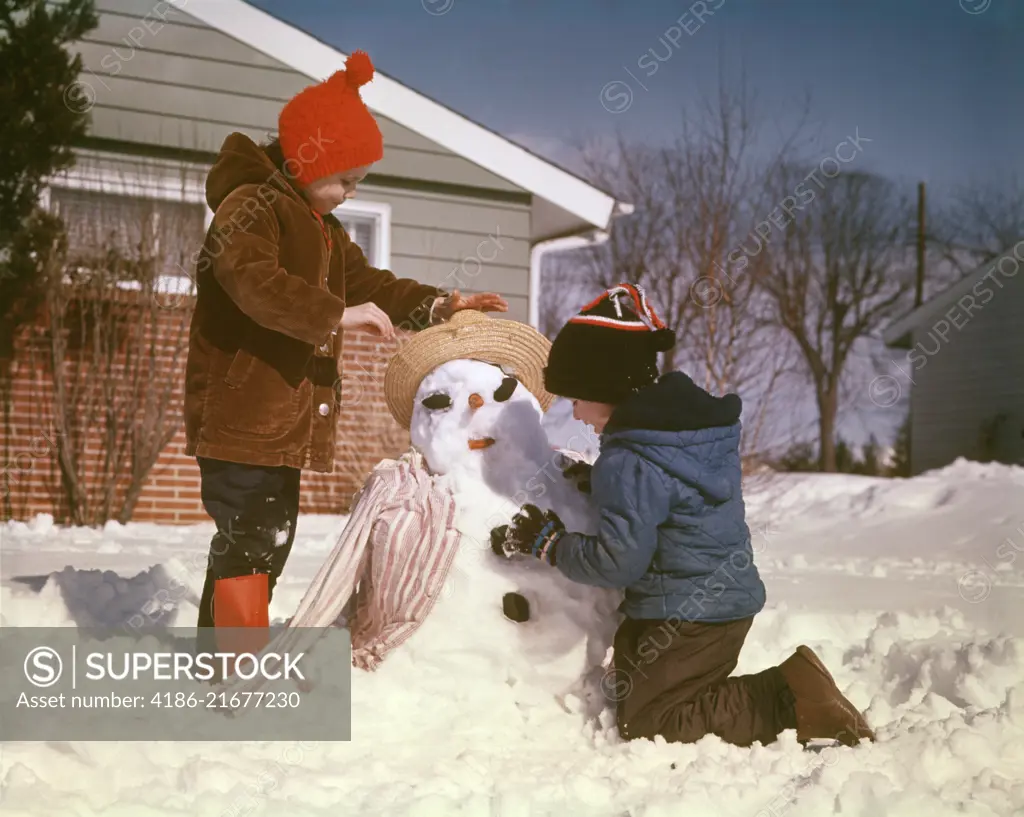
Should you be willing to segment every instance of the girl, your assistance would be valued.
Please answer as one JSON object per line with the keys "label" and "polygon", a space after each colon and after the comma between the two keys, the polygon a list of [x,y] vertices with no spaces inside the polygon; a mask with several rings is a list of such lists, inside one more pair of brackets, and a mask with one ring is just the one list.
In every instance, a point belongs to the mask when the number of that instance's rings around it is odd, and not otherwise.
{"label": "girl", "polygon": [[507,302],[492,292],[464,297],[374,268],[331,212],[348,200],[384,150],[381,131],[358,91],[374,74],[368,55],[356,51],[341,70],[322,83],[303,89],[282,108],[278,124],[279,139],[262,147],[240,132],[228,135],[206,181],[206,195],[215,216],[196,264],[197,299],[191,325],[185,392],[186,454],[198,457],[203,505],[216,524],[199,612],[199,627],[269,627],[269,602],[292,546],[299,506],[300,469],[333,471],[343,330],[367,329],[391,340],[396,322],[415,330],[446,319],[459,310],[507,311]]}

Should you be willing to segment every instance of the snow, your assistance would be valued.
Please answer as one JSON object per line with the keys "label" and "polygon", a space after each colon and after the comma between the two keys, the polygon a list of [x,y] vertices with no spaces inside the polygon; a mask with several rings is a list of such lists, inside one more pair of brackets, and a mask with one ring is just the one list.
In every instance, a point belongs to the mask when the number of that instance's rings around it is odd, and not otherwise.
{"label": "snow", "polygon": [[543,419],[543,426],[551,443],[558,447],[576,452],[589,462],[593,462],[599,452],[599,437],[590,427],[580,421],[574,419],[572,402],[564,398],[558,397],[553,402]]}
{"label": "snow", "polygon": [[[749,634],[737,672],[754,672],[782,660],[801,642],[815,649],[878,733],[878,743],[803,752],[790,731],[770,746],[732,747],[711,736],[693,745],[619,741],[608,709],[597,724],[532,684],[508,687],[505,664],[486,660],[442,677],[437,664],[401,649],[384,661],[373,684],[353,683],[353,736],[348,743],[4,743],[0,760],[0,811],[7,817],[50,815],[150,817],[367,815],[509,817],[544,815],[736,817],[888,817],[1007,816],[1024,812],[1024,469],[959,461],[944,469],[907,480],[799,474],[761,476],[747,488],[749,521],[769,600]],[[131,524],[98,530],[60,528],[44,516],[29,522],[0,525],[0,624],[7,626],[75,625],[89,617],[117,619],[145,609],[170,625],[192,626],[212,524],[183,527]],[[343,516],[302,516],[292,558],[276,592],[271,616],[288,617],[344,524]],[[147,608],[163,589],[159,613]]]}

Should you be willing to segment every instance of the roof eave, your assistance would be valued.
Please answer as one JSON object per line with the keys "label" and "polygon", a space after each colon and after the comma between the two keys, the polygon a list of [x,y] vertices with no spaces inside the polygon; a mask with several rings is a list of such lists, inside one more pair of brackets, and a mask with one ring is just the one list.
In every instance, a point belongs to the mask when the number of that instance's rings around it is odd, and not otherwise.
{"label": "roof eave", "polygon": [[[612,197],[565,170],[531,153],[517,144],[377,71],[373,81],[362,88],[363,99],[372,110],[559,207],[599,229],[607,229],[619,203]],[[343,67],[347,55],[296,27],[242,0],[169,0],[181,11],[273,58],[315,81],[322,81]]]}
{"label": "roof eave", "polygon": [[882,333],[883,342],[888,346],[898,348],[909,348],[913,331],[926,320],[937,315],[972,291],[981,280],[1000,267],[1001,261],[1011,257],[1018,268],[1022,259],[1017,253],[1018,248],[1024,249],[1024,239],[1006,251],[979,266],[927,301],[911,310],[891,323]]}

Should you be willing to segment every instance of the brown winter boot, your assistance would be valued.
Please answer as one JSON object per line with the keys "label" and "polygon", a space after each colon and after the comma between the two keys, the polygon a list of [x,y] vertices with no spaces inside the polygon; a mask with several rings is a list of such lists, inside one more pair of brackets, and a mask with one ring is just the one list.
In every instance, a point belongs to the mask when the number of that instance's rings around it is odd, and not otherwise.
{"label": "brown winter boot", "polygon": [[856,746],[862,737],[875,741],[875,736],[862,715],[840,691],[831,675],[815,653],[807,646],[801,644],[790,658],[786,659],[779,667],[795,699],[798,740],[803,744],[812,739],[834,739],[848,746]]}

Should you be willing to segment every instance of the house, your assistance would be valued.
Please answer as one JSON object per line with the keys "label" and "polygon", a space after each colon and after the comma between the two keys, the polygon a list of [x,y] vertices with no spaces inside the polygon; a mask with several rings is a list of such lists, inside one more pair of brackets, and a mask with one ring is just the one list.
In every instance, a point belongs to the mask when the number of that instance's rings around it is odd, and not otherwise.
{"label": "house", "polygon": [[[91,123],[73,169],[51,180],[46,202],[69,222],[71,242],[86,238],[75,231],[96,231],[131,244],[149,240],[159,245],[164,288],[189,290],[192,258],[212,217],[204,198],[204,177],[226,135],[238,130],[261,142],[275,131],[279,109],[294,93],[343,67],[347,55],[242,0],[97,0],[99,24],[78,46],[85,68],[67,97],[67,104],[89,110]],[[497,291],[510,301],[508,317],[537,325],[540,269],[545,254],[603,240],[613,218],[633,209],[574,175],[385,75],[387,66],[378,65],[374,81],[362,89],[363,98],[376,115],[385,139],[385,156],[360,187],[360,196],[336,212],[374,265],[427,283],[469,291]],[[203,520],[195,461],[184,456],[180,437],[161,458],[133,519],[186,522]],[[339,437],[360,442],[360,463],[373,453],[380,418],[387,417],[379,390],[380,368],[388,353],[370,338],[346,340],[346,369],[369,373],[358,387],[360,397],[341,413]],[[39,374],[22,365],[14,390],[14,452],[39,436]],[[343,485],[340,476],[310,476],[303,511],[334,511],[361,481],[359,473],[349,473]],[[24,494],[19,517],[49,511],[45,490]],[[24,488],[35,478],[36,469],[21,483]],[[36,378],[34,392],[24,379]]]}
{"label": "house", "polygon": [[944,466],[959,458],[1024,465],[1024,323],[1024,240],[994,260],[984,264],[942,292],[888,326],[882,336],[886,346],[906,352],[896,359],[892,380],[884,390],[894,395],[901,391],[910,391],[910,442],[912,475]]}

